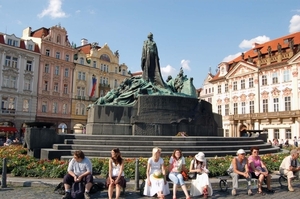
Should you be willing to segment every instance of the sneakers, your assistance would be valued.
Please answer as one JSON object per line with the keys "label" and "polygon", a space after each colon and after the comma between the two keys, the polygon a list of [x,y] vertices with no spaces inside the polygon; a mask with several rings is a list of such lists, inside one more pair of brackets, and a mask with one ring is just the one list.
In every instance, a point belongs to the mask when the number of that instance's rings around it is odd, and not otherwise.
{"label": "sneakers", "polygon": [[249,196],[253,195],[252,191],[250,190],[252,189],[248,189],[248,194]]}
{"label": "sneakers", "polygon": [[232,192],[232,196],[236,196],[236,189],[232,189],[232,190],[231,194]]}
{"label": "sneakers", "polygon": [[89,192],[85,192],[84,194],[84,198],[86,199],[90,199],[90,193]]}
{"label": "sneakers", "polygon": [[294,192],[294,190],[292,186],[289,186],[288,189],[290,192]]}
{"label": "sneakers", "polygon": [[64,196],[63,195],[62,199],[72,199],[71,194],[70,192],[66,192]]}

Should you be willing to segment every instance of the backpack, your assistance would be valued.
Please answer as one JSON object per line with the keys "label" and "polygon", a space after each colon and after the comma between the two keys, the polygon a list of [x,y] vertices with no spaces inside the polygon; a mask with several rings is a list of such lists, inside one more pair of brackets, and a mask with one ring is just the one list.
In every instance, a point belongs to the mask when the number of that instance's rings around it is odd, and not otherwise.
{"label": "backpack", "polygon": [[84,194],[85,188],[84,184],[81,182],[74,182],[72,185],[71,193],[71,197],[74,199],[80,199],[84,198]]}
{"label": "backpack", "polygon": [[65,193],[64,183],[62,182],[61,182],[55,187],[54,192],[55,193],[62,195],[66,194]]}

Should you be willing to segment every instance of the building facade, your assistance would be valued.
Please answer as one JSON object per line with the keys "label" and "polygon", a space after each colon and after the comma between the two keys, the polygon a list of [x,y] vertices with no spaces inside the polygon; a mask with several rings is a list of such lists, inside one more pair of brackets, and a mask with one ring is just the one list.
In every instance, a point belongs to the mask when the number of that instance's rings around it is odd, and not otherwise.
{"label": "building facade", "polygon": [[[238,57],[228,62],[223,62],[219,64],[219,69],[216,75],[209,75],[200,94],[200,99],[208,101],[211,99],[213,107],[213,111],[223,116],[223,122],[224,136],[228,137],[241,136],[241,131],[244,126],[249,130],[262,130],[267,133],[270,140],[274,138],[285,140],[300,136],[300,103],[299,99],[300,91],[300,31],[262,44],[254,44],[252,49],[243,53]],[[208,91],[212,86],[211,93]]]}
{"label": "building facade", "polygon": [[[31,122],[35,121],[37,101],[37,92],[38,76],[40,56],[40,51],[38,46],[32,39],[22,39],[15,36],[14,34],[10,35],[0,33],[0,96],[1,100],[0,123],[0,127],[14,127],[16,131],[20,131],[25,122]],[[1,131],[6,128],[2,128]]]}
{"label": "building facade", "polygon": [[41,52],[40,62],[38,76],[39,80],[37,85],[38,91],[38,99],[37,106],[36,121],[41,122],[53,122],[58,132],[65,133],[71,133],[71,118],[72,92],[72,86],[74,70],[75,67],[73,61],[75,50],[71,45],[68,39],[67,31],[59,25],[57,25],[50,28],[45,28],[43,27],[34,31],[29,27],[23,30],[23,34],[22,38],[32,40],[38,44]]}
{"label": "building facade", "polygon": [[87,120],[87,107],[94,102],[100,97],[103,97],[106,93],[112,89],[117,88],[120,84],[125,78],[129,77],[128,71],[128,67],[124,64],[119,64],[119,51],[112,52],[107,44],[102,47],[100,47],[97,42],[89,43],[86,39],[82,39],[80,46],[76,48],[76,53],[74,59],[75,66],[74,73],[73,89],[72,106],[71,112],[72,116],[72,120],[71,125],[74,130],[74,133],[85,133],[85,128]]}

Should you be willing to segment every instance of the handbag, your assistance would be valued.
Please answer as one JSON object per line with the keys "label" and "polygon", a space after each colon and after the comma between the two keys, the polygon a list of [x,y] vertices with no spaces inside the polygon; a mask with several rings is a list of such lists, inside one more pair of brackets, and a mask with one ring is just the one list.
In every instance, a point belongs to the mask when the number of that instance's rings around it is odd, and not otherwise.
{"label": "handbag", "polygon": [[181,173],[183,177],[184,180],[187,181],[189,179],[188,174],[184,171],[181,172]]}
{"label": "handbag", "polygon": [[194,172],[189,172],[188,175],[189,179],[196,179],[197,174],[196,176],[196,174],[198,173]]}

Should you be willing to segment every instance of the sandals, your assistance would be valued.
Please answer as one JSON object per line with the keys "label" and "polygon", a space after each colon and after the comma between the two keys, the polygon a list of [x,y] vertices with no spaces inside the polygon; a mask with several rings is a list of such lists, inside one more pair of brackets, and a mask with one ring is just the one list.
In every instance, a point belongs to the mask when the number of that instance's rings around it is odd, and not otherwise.
{"label": "sandals", "polygon": [[270,193],[274,193],[275,191],[271,189],[268,189],[267,192]]}

